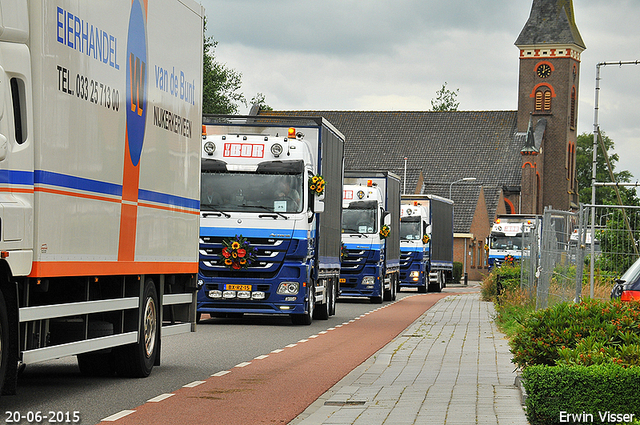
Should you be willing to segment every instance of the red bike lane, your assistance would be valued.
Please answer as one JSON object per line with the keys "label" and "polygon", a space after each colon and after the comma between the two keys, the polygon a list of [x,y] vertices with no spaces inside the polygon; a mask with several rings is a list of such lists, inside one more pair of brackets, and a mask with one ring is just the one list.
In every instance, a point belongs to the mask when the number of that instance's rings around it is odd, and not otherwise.
{"label": "red bike lane", "polygon": [[222,424],[226,425],[269,424],[287,424],[351,371],[370,357],[392,340],[439,300],[449,294],[423,294],[406,297],[349,322],[241,364],[227,371],[222,371],[203,381],[198,381],[181,388],[170,394],[162,395],[134,409],[111,416],[100,424],[132,425],[137,424]]}

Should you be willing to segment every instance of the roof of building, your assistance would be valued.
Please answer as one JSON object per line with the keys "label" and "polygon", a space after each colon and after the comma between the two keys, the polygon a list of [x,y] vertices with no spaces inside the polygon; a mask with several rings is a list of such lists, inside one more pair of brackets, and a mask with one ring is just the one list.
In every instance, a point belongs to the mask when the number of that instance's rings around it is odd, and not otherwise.
{"label": "roof of building", "polygon": [[516,46],[557,45],[577,45],[583,50],[586,48],[575,22],[572,0],[534,0],[529,18],[517,39],[515,43]]}
{"label": "roof of building", "polygon": [[[501,188],[506,186],[519,188],[521,184],[521,150],[526,140],[526,134],[517,132],[517,111],[456,111],[434,112],[414,111],[410,112],[394,111],[304,111],[260,111],[261,115],[273,114],[287,116],[322,116],[345,135],[345,169],[378,169],[391,171],[403,178],[403,189],[408,193],[433,194],[449,198],[449,188],[455,204],[455,232],[466,233],[470,229],[481,185],[484,189],[489,218],[495,214]],[[474,176],[476,181],[450,185],[458,180]]]}

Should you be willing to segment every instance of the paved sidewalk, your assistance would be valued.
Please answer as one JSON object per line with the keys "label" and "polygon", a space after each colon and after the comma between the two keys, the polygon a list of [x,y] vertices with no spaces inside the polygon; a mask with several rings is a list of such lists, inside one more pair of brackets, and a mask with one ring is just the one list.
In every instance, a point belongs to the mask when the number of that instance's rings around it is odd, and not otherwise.
{"label": "paved sidewalk", "polygon": [[494,313],[493,304],[480,301],[478,293],[448,296],[437,303],[390,343],[344,378],[289,424],[292,425],[341,425],[478,424],[528,424],[521,403],[521,393],[514,383],[516,378],[507,340],[497,329],[492,319]]}

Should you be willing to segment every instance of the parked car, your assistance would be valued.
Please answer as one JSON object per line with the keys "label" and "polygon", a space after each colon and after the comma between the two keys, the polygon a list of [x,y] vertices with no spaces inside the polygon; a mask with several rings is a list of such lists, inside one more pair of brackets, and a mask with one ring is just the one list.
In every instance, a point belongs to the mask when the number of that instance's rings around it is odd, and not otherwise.
{"label": "parked car", "polygon": [[627,270],[616,282],[611,292],[611,299],[619,299],[623,301],[634,301],[632,300],[640,301],[640,257]]}

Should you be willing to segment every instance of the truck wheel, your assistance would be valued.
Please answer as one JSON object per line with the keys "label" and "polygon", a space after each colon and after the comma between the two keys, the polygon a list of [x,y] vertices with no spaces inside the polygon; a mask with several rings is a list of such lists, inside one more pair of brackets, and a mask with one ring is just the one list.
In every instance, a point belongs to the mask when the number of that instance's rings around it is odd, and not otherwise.
{"label": "truck wheel", "polygon": [[315,308],[315,296],[314,291],[312,286],[309,291],[309,306],[307,312],[303,314],[292,314],[291,317],[292,323],[295,325],[311,325]]}
{"label": "truck wheel", "polygon": [[142,306],[143,312],[140,325],[139,342],[137,343],[115,349],[115,357],[117,373],[121,376],[132,377],[146,377],[150,374],[159,352],[159,321],[160,315],[158,309],[159,306],[157,293],[152,279],[147,279],[145,286]]}
{"label": "truck wheel", "polygon": [[394,275],[393,280],[392,278],[390,293],[391,291],[390,300],[392,301],[396,301],[397,297],[397,293],[398,281],[399,280],[398,275]]}
{"label": "truck wheel", "polygon": [[2,291],[0,289],[0,395],[2,392],[9,359],[9,330],[7,309]]}
{"label": "truck wheel", "polygon": [[332,279],[331,284],[331,293],[330,298],[329,313],[330,317],[336,314],[337,292],[338,293],[337,279]]}
{"label": "truck wheel", "polygon": [[330,311],[330,301],[332,289],[332,280],[325,280],[325,299],[326,299],[325,303],[320,304],[315,308],[314,313],[314,319],[325,320],[329,319]]}

